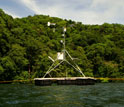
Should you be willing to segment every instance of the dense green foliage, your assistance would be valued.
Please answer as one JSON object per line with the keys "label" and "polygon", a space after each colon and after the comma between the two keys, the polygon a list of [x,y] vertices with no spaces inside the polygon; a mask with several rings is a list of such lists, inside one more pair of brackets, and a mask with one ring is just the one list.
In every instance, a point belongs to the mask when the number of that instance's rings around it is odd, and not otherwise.
{"label": "dense green foliage", "polygon": [[[59,18],[46,16],[42,15],[38,15],[30,16],[22,18],[15,18],[15,19],[10,16],[6,14],[0,8],[0,80],[29,79],[27,78],[42,77],[48,69],[52,62],[48,57],[49,55],[54,58],[56,57],[56,52],[61,51],[63,45],[59,42],[62,38],[61,33],[62,35],[62,27],[65,26],[67,27],[66,38],[66,47],[69,52],[72,56],[81,59],[79,60],[74,61],[79,65],[86,76],[103,77],[114,77],[112,78],[120,77],[124,77],[124,25],[118,24],[111,24],[105,23],[102,25],[85,25],[79,22],[68,20],[63,20]],[[52,72],[52,75],[57,76],[65,76],[65,72],[67,71],[69,76],[81,76],[68,65],[66,64],[62,64],[64,65],[59,67]],[[56,32],[53,32],[53,29],[47,26],[48,21],[56,23]]]}

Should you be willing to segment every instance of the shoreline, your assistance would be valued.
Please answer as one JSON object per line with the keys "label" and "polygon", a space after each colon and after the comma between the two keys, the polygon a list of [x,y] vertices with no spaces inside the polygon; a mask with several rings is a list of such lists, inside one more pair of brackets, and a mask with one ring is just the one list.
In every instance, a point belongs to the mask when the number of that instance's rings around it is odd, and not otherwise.
{"label": "shoreline", "polygon": [[[124,83],[124,78],[94,78],[96,79],[96,83],[121,83],[119,82]],[[9,80],[5,81],[7,80],[1,81],[0,80],[0,84],[15,84],[13,83],[17,84],[16,83],[24,84],[28,84],[29,83],[34,84],[34,79],[29,79],[25,80]]]}

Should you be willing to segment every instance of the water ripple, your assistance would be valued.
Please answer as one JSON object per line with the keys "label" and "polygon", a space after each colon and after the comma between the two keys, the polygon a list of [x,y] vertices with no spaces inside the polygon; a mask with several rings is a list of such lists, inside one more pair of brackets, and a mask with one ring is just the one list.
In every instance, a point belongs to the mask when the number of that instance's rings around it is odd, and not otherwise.
{"label": "water ripple", "polygon": [[46,107],[88,107],[124,107],[124,83],[97,83],[96,85],[78,86],[48,86],[42,87],[40,86],[36,86],[32,84],[31,85],[25,84],[0,84],[0,105],[1,107],[8,106],[24,106]]}

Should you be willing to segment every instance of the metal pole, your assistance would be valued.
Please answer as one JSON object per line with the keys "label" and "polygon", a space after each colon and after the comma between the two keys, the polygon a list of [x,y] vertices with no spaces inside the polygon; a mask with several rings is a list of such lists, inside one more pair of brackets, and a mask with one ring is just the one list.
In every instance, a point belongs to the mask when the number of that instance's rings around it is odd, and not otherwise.
{"label": "metal pole", "polygon": [[79,67],[73,60],[73,59],[70,54],[69,54],[67,50],[65,50],[66,52],[69,56],[73,62],[76,67],[84,77],[85,77],[85,76]]}
{"label": "metal pole", "polygon": [[46,73],[44,77],[57,67],[64,61],[62,61],[55,66],[55,67],[50,70],[48,70],[50,71]]}
{"label": "metal pole", "polygon": [[65,31],[64,33],[64,51],[65,49]]}
{"label": "metal pole", "polygon": [[64,41],[63,46],[64,50],[63,48],[64,58],[65,60],[65,30],[63,33],[64,37]]}

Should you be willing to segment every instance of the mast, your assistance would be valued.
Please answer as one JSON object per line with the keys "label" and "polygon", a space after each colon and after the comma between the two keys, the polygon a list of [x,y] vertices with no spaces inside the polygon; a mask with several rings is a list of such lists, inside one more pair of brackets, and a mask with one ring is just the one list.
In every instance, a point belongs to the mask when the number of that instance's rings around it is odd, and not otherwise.
{"label": "mast", "polygon": [[[63,27],[63,34],[62,35],[64,40],[59,41],[63,44],[63,48],[65,48],[61,51],[63,52],[58,52],[57,54],[57,58],[55,60],[53,59],[49,56],[48,56],[53,62],[53,63],[50,67],[46,73],[43,77],[44,78],[47,76],[45,75],[50,75],[51,78],[50,72],[51,72],[61,64],[64,62],[68,63],[71,67],[72,65],[72,69],[73,68],[77,71],[84,77],[85,77],[85,76],[79,67],[74,61],[74,58],[72,58],[68,51],[66,49],[66,40],[65,39],[66,27]],[[68,55],[71,60],[72,60],[74,64],[71,64],[68,60],[67,62],[66,55]],[[48,22],[48,26],[54,26],[57,24],[53,23]],[[54,65],[56,62],[56,61],[60,61],[58,64]],[[67,76],[67,71],[66,73],[66,78]],[[52,31],[54,32],[55,30]],[[52,28],[54,29],[56,28]]]}

